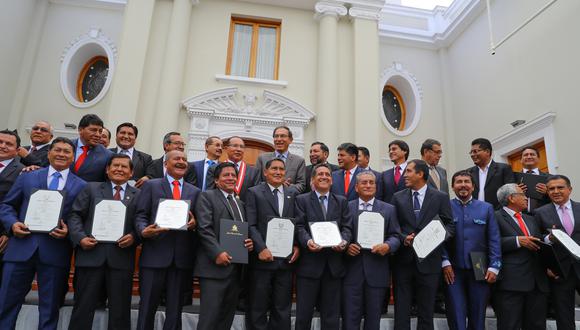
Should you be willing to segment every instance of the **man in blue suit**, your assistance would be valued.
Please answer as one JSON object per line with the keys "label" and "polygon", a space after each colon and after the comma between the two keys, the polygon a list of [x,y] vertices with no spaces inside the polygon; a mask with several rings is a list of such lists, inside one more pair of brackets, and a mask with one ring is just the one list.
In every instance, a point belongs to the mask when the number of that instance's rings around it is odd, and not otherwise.
{"label": "man in blue suit", "polygon": [[103,122],[96,114],[87,114],[81,118],[78,127],[79,138],[74,141],[75,149],[74,162],[70,168],[77,176],[88,182],[104,182],[106,179],[106,166],[113,153],[100,144],[101,137],[101,133],[103,129]]}
{"label": "man in blue suit", "polygon": [[[69,241],[65,239],[68,233],[68,227],[62,219],[66,219],[76,196],[87,184],[71,172],[69,168],[74,158],[74,144],[66,138],[58,137],[52,141],[48,151],[49,167],[20,175],[0,206],[0,222],[10,231],[11,235],[4,258],[4,270],[0,290],[0,329],[13,329],[26,294],[30,291],[31,284],[35,276],[38,284],[39,306],[39,329],[56,329],[58,322],[60,305],[67,288],[67,277],[69,273],[72,248]],[[24,221],[31,195],[37,189],[65,191],[62,215],[59,225],[49,233],[31,233]]]}
{"label": "man in blue suit", "polygon": [[[140,259],[140,302],[137,329],[153,329],[156,310],[164,293],[166,301],[166,317],[164,329],[181,329],[181,316],[183,301],[183,293],[193,285],[192,280],[195,250],[193,230],[196,224],[192,211],[200,192],[198,188],[184,181],[184,177],[188,167],[186,155],[180,151],[175,150],[167,153],[165,163],[166,175],[162,178],[148,180],[142,187],[137,199],[135,224],[136,230],[142,240],[142,251]],[[190,215],[187,224],[187,230],[171,230],[159,227],[155,222],[160,199],[190,200]]]}
{"label": "man in blue suit", "polygon": [[358,195],[355,189],[356,181],[356,177],[362,170],[357,166],[358,154],[358,147],[351,143],[343,143],[337,148],[338,152],[338,164],[340,168],[339,170],[332,172],[332,183],[331,192],[337,195],[346,197],[348,201],[354,200],[358,199]]}
{"label": "man in blue suit", "polygon": [[[357,175],[355,188],[359,196],[358,200],[349,201],[349,208],[353,218],[353,242],[348,246],[345,260],[346,274],[343,280],[342,319],[342,329],[349,330],[360,329],[361,320],[364,315],[364,330],[379,329],[382,306],[386,298],[390,283],[390,266],[388,256],[397,251],[400,245],[400,229],[396,215],[396,211],[394,207],[375,198],[376,190],[376,175],[370,171],[364,171]],[[384,243],[375,245],[370,249],[363,249],[356,241],[358,230],[358,216],[365,211],[378,212],[384,219]]]}
{"label": "man in blue suit", "polygon": [[[313,191],[300,195],[296,199],[296,222],[298,233],[298,240],[301,249],[299,263],[297,268],[296,291],[297,296],[296,307],[296,330],[311,330],[311,321],[313,316],[314,308],[318,302],[321,320],[321,329],[339,329],[340,297],[342,282],[345,272],[343,253],[352,237],[352,218],[348,206],[348,202],[345,197],[331,193],[332,179],[329,166],[325,164],[320,164],[315,166],[312,177]],[[309,222],[322,222],[325,221],[333,221],[337,224],[342,240],[337,246],[324,248],[315,242],[311,233]]]}
{"label": "man in blue suit", "polygon": [[[446,244],[446,253],[443,257],[443,273],[447,288],[447,299],[446,306],[447,318],[450,329],[485,329],[485,313],[490,291],[490,284],[494,284],[501,265],[500,233],[494,214],[493,205],[472,198],[472,193],[474,189],[473,179],[470,173],[466,171],[459,171],[452,176],[452,188],[457,196],[451,202],[455,226],[455,237]],[[472,259],[472,252],[483,253],[488,264],[484,280],[477,280],[474,274],[473,263],[478,261]]]}
{"label": "man in blue suit", "polygon": [[203,191],[207,190],[208,185],[207,178],[208,169],[214,165],[219,164],[219,159],[222,154],[223,142],[219,137],[215,136],[211,136],[206,139],[205,143],[205,147],[206,155],[205,159],[193,162],[192,165],[197,177],[196,186]]}
{"label": "man in blue suit", "polygon": [[377,190],[379,191],[384,202],[391,203],[394,194],[406,188],[405,184],[404,175],[410,151],[408,144],[401,140],[395,140],[389,143],[389,154],[390,160],[394,163],[394,167],[388,170],[383,172],[379,181],[381,184],[381,189]]}

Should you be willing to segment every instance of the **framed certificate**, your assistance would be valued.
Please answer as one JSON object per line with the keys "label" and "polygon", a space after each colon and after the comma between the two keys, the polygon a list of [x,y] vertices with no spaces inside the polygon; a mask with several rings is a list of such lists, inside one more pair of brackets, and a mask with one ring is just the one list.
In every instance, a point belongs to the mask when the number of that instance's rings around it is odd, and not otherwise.
{"label": "framed certificate", "polygon": [[235,221],[227,219],[220,219],[220,226],[219,241],[221,246],[232,258],[231,263],[248,264],[248,250],[245,246],[245,241],[248,237],[248,222]]}
{"label": "framed certificate", "polygon": [[364,249],[372,249],[373,246],[384,243],[384,225],[385,221],[383,217],[380,213],[375,212],[371,212],[365,211],[360,214],[358,218],[357,243]]}
{"label": "framed certificate", "polygon": [[291,219],[285,218],[273,218],[268,223],[266,237],[266,245],[274,257],[283,258],[289,257],[293,253],[294,231],[295,226]]}
{"label": "framed certificate", "polygon": [[444,242],[446,235],[446,230],[443,224],[440,220],[432,220],[429,224],[422,229],[414,238],[412,246],[416,254],[419,259],[423,259],[429,256],[437,247]]}
{"label": "framed certificate", "polygon": [[121,200],[107,200],[101,199],[95,204],[91,234],[98,242],[115,242],[123,236],[126,218],[126,207]]}
{"label": "framed certificate", "polygon": [[580,259],[580,246],[567,234],[563,231],[559,229],[553,229],[552,228],[551,233],[557,240],[559,242],[563,245],[565,249],[569,251],[574,258],[579,259]]}
{"label": "framed certificate", "polygon": [[334,221],[322,221],[318,222],[309,222],[309,225],[313,241],[317,244],[322,247],[331,247],[340,245],[342,243],[342,239],[337,223]]}
{"label": "framed certificate", "polygon": [[189,216],[190,205],[191,201],[189,200],[160,199],[155,220],[155,224],[162,228],[167,228],[173,230],[187,230],[187,224]]}
{"label": "framed certificate", "polygon": [[64,198],[64,192],[53,190],[46,190],[38,189],[32,192],[26,212],[24,223],[26,224],[31,232],[37,232],[48,233],[58,226],[61,218]]}

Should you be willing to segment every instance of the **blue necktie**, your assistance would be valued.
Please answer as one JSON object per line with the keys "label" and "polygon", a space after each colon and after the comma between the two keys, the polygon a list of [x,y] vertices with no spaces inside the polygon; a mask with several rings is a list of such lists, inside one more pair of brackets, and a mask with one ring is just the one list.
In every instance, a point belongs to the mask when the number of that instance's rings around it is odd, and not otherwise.
{"label": "blue necktie", "polygon": [[63,176],[58,172],[56,172],[52,174],[52,179],[48,187],[49,190],[58,190],[59,183],[59,179]]}
{"label": "blue necktie", "polygon": [[414,192],[413,195],[414,196],[413,201],[413,210],[415,214],[416,219],[418,220],[419,218],[420,210],[421,208],[420,203],[418,198],[419,194],[418,192]]}

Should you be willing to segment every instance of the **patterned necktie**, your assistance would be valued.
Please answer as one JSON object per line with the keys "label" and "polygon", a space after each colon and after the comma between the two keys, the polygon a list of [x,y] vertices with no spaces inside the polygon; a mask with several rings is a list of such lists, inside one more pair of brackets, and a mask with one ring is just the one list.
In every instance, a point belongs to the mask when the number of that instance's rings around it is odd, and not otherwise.
{"label": "patterned necktie", "polygon": [[60,174],[62,173],[56,172],[52,174],[52,178],[50,183],[48,187],[49,190],[58,190],[59,183],[59,179],[63,176]]}
{"label": "patterned necktie", "polygon": [[325,201],[327,198],[328,197],[324,195],[320,195],[322,196],[319,196],[319,201],[321,209],[323,214],[324,220],[326,220],[327,216],[327,211],[325,205]]}
{"label": "patterned necktie", "polygon": [[227,198],[229,204],[231,209],[232,209],[234,221],[243,221],[239,210],[235,201],[232,194],[229,194]]}
{"label": "patterned necktie", "polygon": [[345,170],[344,188],[344,191],[345,195],[347,194],[349,189],[350,183],[350,174],[351,176],[350,170]]}
{"label": "patterned necktie", "polygon": [[418,196],[419,196],[419,193],[417,191],[413,193],[413,210],[416,218],[418,221],[420,212],[421,207]]}
{"label": "patterned necktie", "polygon": [[175,180],[172,182],[173,186],[173,190],[172,192],[174,201],[175,200],[180,200],[181,198],[181,193],[179,189],[179,181]]}
{"label": "patterned necktie", "polygon": [[564,205],[562,205],[558,208],[560,208],[562,216],[561,215],[562,220],[562,224],[569,236],[571,235],[574,229],[574,224],[571,218],[569,213]]}
{"label": "patterned necktie", "polygon": [[429,169],[429,174],[435,184],[437,190],[440,190],[441,186],[440,178],[434,166],[430,166]]}
{"label": "patterned necktie", "polygon": [[82,153],[77,160],[74,167],[74,171],[78,173],[78,171],[84,162],[88,154],[89,147],[85,145],[81,147],[83,151]]}
{"label": "patterned necktie", "polygon": [[517,212],[514,215],[517,220],[518,224],[518,225],[524,234],[525,236],[529,236],[529,233],[522,218],[521,213]]}
{"label": "patterned necktie", "polygon": [[122,187],[118,185],[117,185],[113,188],[115,189],[115,193],[113,197],[114,200],[121,200],[121,193],[120,193],[122,189]]}
{"label": "patterned necktie", "polygon": [[396,185],[398,185],[400,180],[401,175],[400,172],[401,167],[398,164],[395,168],[394,178],[395,184]]}

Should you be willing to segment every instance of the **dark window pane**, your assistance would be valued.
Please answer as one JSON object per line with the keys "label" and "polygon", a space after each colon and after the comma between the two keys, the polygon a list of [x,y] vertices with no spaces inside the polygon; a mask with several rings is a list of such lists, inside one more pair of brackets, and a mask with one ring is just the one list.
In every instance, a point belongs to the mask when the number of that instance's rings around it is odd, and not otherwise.
{"label": "dark window pane", "polygon": [[107,59],[103,57],[98,58],[91,61],[86,69],[85,73],[80,77],[81,81],[81,91],[82,95],[79,96],[81,102],[90,102],[100,93],[104,86],[107,79],[108,73],[109,68]]}
{"label": "dark window pane", "polygon": [[402,129],[401,122],[404,120],[403,115],[402,101],[389,87],[383,91],[382,103],[385,116],[390,125],[397,130]]}

